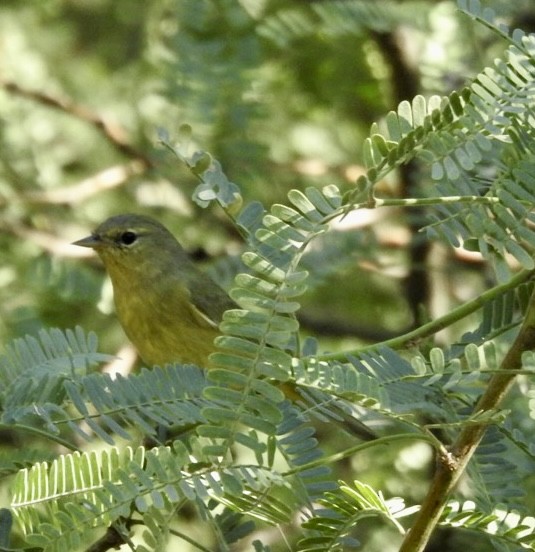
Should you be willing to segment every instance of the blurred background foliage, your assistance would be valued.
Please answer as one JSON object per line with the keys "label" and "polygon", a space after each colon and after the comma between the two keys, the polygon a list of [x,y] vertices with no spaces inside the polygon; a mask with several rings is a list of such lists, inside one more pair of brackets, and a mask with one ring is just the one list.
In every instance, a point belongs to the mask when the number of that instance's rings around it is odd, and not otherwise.
{"label": "blurred background foliage", "polygon": [[[202,209],[189,198],[197,182],[158,142],[157,131],[162,127],[175,138],[182,123],[194,127],[190,151],[202,147],[219,160],[229,178],[240,186],[245,202],[284,203],[288,189],[334,183],[347,191],[362,172],[360,147],[372,123],[413,95],[448,94],[502,53],[505,45],[497,36],[460,15],[452,0],[368,1],[236,0],[2,0],[0,14],[0,342],[35,332],[42,327],[72,327],[77,324],[97,332],[104,352],[124,351],[125,338],[112,313],[111,291],[99,262],[71,245],[111,214],[133,211],[153,215],[169,226],[190,252],[229,287],[242,245],[239,235],[220,211]],[[479,294],[488,284],[488,272],[476,256],[467,257],[424,242],[417,230],[422,223],[421,213],[387,210],[357,212],[333,225],[333,232],[316,242],[305,260],[313,286],[303,298],[301,317],[304,333],[318,336],[324,349],[337,350],[394,336]],[[391,494],[421,499],[430,459],[424,448],[391,449],[381,459],[361,455],[343,468],[349,478],[357,476]],[[380,185],[383,196],[415,196],[424,194],[428,174],[411,164]],[[489,0],[485,1],[512,27],[535,28],[532,0]],[[378,530],[374,550],[395,550]],[[446,550],[447,535],[437,549]]]}

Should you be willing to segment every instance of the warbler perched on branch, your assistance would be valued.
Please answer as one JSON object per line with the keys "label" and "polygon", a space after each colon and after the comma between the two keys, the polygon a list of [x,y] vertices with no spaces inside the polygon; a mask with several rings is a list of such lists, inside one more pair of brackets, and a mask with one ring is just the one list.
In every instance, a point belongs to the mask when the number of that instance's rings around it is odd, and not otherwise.
{"label": "warbler perched on branch", "polygon": [[[197,268],[186,252],[170,232],[161,224],[152,218],[135,214],[123,214],[106,219],[90,236],[77,241],[73,245],[92,248],[98,253],[112,281],[116,309],[119,320],[126,334],[148,366],[169,364],[175,362],[195,364],[201,368],[209,368],[208,356],[215,351],[214,339],[220,334],[218,327],[226,310],[238,307],[228,294],[207,275]],[[344,426],[353,433],[364,439],[375,438],[374,434],[364,425],[344,412],[339,414],[344,421]],[[287,398],[294,401],[301,396],[292,384],[281,384],[281,388]]]}

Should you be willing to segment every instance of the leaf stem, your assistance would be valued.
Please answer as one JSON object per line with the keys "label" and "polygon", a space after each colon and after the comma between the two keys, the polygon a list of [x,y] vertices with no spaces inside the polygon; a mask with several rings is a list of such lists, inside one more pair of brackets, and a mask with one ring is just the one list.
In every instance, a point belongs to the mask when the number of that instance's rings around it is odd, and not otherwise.
{"label": "leaf stem", "polygon": [[47,441],[52,441],[57,443],[72,451],[80,451],[79,447],[72,443],[58,436],[46,431],[42,430],[38,428],[26,425],[20,424],[0,424],[0,431],[4,430],[9,431],[17,430],[32,434],[43,438]]}
{"label": "leaf stem", "polygon": [[411,331],[397,337],[350,351],[320,355],[319,359],[324,361],[335,360],[345,360],[348,355],[358,356],[364,353],[376,350],[382,347],[389,347],[393,349],[400,349],[404,347],[409,343],[418,341],[430,336],[471,314],[481,308],[487,303],[511,289],[515,288],[532,277],[535,271],[526,269],[519,272],[506,283],[497,285],[478,296],[474,299],[463,304],[443,316],[421,326]]}
{"label": "leaf stem", "polygon": [[355,454],[356,453],[371,447],[375,447],[380,445],[384,446],[388,446],[397,441],[407,441],[414,440],[423,441],[428,443],[436,449],[437,441],[433,436],[415,432],[410,432],[382,437],[353,446],[327,457],[323,456],[313,461],[294,468],[287,471],[282,474],[285,477],[299,473],[318,466],[331,465]]}

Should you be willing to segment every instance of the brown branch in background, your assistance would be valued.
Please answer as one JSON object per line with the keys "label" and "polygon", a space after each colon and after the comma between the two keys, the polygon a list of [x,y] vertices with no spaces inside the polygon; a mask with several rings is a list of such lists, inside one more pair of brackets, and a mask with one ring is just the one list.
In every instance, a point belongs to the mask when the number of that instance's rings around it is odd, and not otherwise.
{"label": "brown branch in background", "polygon": [[147,167],[142,160],[136,159],[124,165],[117,165],[103,170],[73,185],[56,189],[32,191],[25,194],[25,199],[35,203],[60,204],[74,204],[82,202],[91,197],[105,190],[111,189],[119,186],[132,176],[141,174],[145,171]]}
{"label": "brown branch in background", "polygon": [[[423,224],[423,209],[411,209],[407,216],[411,240],[408,247],[409,263],[409,271],[405,280],[405,293],[413,318],[413,325],[416,328],[426,321],[422,319],[422,307],[428,307],[430,300],[430,285],[428,275],[427,259],[430,251],[430,245],[420,231]],[[418,72],[409,63],[396,33],[384,33],[374,32],[373,36],[378,46],[381,50],[386,63],[388,63],[391,71],[392,99],[396,106],[404,100],[411,101],[420,91],[420,80]],[[401,197],[417,197],[420,184],[420,178],[417,163],[412,161],[399,167],[400,188]]]}
{"label": "brown branch in background", "polygon": [[65,239],[59,238],[51,233],[28,228],[21,225],[12,225],[8,227],[4,226],[0,227],[3,232],[9,232],[40,247],[44,250],[50,252],[52,255],[64,257],[81,256],[70,243],[66,242]]}
{"label": "brown branch in background", "polygon": [[112,146],[122,154],[129,158],[135,159],[142,164],[144,169],[148,169],[153,168],[153,164],[149,157],[137,150],[127,142],[123,131],[119,126],[111,124],[104,119],[87,108],[74,102],[69,99],[56,97],[43,92],[28,90],[21,87],[16,83],[11,81],[0,81],[0,86],[12,94],[32,100],[45,106],[65,112],[95,127],[107,140]]}

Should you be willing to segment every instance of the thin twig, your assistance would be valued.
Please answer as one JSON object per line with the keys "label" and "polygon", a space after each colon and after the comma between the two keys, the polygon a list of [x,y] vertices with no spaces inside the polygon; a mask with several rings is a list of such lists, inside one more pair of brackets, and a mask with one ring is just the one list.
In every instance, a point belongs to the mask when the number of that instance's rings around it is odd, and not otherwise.
{"label": "thin twig", "polygon": [[519,272],[507,282],[496,286],[488,290],[472,300],[465,303],[454,309],[447,314],[400,336],[382,342],[359,348],[349,352],[326,354],[319,356],[320,360],[345,360],[348,355],[358,356],[365,352],[375,351],[383,347],[389,347],[395,349],[399,349],[415,343],[434,334],[471,314],[509,290],[516,288],[522,283],[527,281],[534,276],[534,271],[525,269]]}
{"label": "thin twig", "polygon": [[87,547],[86,552],[104,552],[111,549],[118,549],[121,545],[125,544],[125,539],[123,535],[112,524],[107,530],[105,534],[88,548]]}
{"label": "thin twig", "polygon": [[132,176],[140,174],[146,171],[146,166],[142,160],[135,159],[124,165],[116,165],[103,170],[73,185],[54,189],[31,191],[25,194],[24,198],[34,203],[59,204],[73,204],[80,203],[95,195],[107,190],[120,186]]}
{"label": "thin twig", "polygon": [[95,127],[107,140],[111,145],[126,157],[140,161],[146,169],[152,168],[153,164],[149,157],[137,150],[127,142],[124,130],[117,125],[112,125],[102,117],[89,109],[66,98],[62,98],[39,91],[28,90],[11,81],[0,81],[0,86],[12,94],[29,99],[41,104],[67,113]]}

